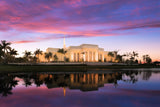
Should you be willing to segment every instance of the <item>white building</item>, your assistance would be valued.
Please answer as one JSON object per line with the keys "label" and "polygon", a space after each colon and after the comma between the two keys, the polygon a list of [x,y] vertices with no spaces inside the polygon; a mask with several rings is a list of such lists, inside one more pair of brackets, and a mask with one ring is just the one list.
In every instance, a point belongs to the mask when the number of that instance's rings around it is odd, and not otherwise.
{"label": "white building", "polygon": [[[115,61],[115,57],[112,57],[108,56],[108,51],[104,51],[104,48],[100,48],[98,45],[90,44],[83,44],[79,46],[71,46],[67,48],[66,49],[65,41],[65,37],[64,40],[64,44],[63,49],[67,51],[67,52],[68,53],[64,54],[58,52],[59,48],[47,48],[46,53],[51,52],[54,57],[55,54],[58,58],[58,61],[64,61],[64,59],[68,59],[71,62],[84,62],[82,61],[89,62],[97,62],[112,61],[114,62]],[[45,58],[44,54],[40,56],[40,61],[42,62],[46,62],[47,60]],[[54,61],[55,60],[53,56],[51,59],[51,61]]]}

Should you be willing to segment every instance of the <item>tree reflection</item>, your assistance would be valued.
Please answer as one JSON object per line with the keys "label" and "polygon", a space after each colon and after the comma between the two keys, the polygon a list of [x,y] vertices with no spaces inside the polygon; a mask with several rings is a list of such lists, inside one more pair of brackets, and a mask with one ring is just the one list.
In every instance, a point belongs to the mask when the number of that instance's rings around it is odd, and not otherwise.
{"label": "tree reflection", "polygon": [[145,72],[143,72],[143,78],[141,79],[145,80],[149,80],[150,76],[151,78],[152,72],[148,71]]}
{"label": "tree reflection", "polygon": [[0,78],[0,94],[2,94],[2,96],[7,96],[12,94],[12,92],[11,92],[13,87],[15,87],[18,83],[18,81],[14,79],[14,77],[10,75],[6,74],[4,74],[2,75],[1,73]]}
{"label": "tree reflection", "polygon": [[67,87],[71,89],[78,89],[82,91],[89,91],[98,90],[100,86],[101,87],[104,87],[104,84],[113,84],[114,88],[118,87],[118,81],[122,80],[122,81],[134,84],[135,83],[138,81],[138,75],[142,75],[142,79],[144,80],[148,80],[151,76],[152,73],[150,72],[142,72],[134,71],[130,70],[132,71],[122,72],[104,73],[79,73],[63,74],[59,74],[41,73],[33,73],[27,74],[29,73],[13,74],[1,74],[0,77],[0,94],[2,94],[2,96],[6,96],[12,94],[12,88],[16,86],[18,82],[15,78],[17,77],[18,78],[23,79],[24,83],[23,85],[26,87],[30,86],[33,84],[34,84],[38,87],[39,87],[43,84],[45,84],[48,89],[59,87]]}
{"label": "tree reflection", "polygon": [[138,80],[138,76],[137,78],[138,72],[139,71],[128,71],[122,74],[125,75],[128,77],[129,77],[129,79],[125,79],[124,77],[123,81],[125,82],[128,82],[133,84],[137,82]]}

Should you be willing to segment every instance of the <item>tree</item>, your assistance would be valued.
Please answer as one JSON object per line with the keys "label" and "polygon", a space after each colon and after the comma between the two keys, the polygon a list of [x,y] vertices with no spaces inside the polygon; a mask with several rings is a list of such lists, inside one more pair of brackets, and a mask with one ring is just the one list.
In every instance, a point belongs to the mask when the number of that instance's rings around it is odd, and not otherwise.
{"label": "tree", "polygon": [[130,52],[123,55],[122,56],[126,57],[126,61],[124,61],[128,64],[131,64],[136,63],[137,65],[138,61],[136,58],[138,57],[138,53],[134,51],[132,52]]}
{"label": "tree", "polygon": [[58,52],[59,53],[60,53],[64,54],[64,63],[66,59],[65,55],[67,52],[67,51],[62,48],[63,49],[59,49]]}
{"label": "tree", "polygon": [[2,47],[0,47],[0,63],[2,61],[3,51],[2,52]]}
{"label": "tree", "polygon": [[147,57],[146,62],[149,64],[151,64],[152,60],[150,57]]}
{"label": "tree", "polygon": [[134,58],[135,60],[137,56],[138,58],[138,53],[134,51],[132,51],[134,52],[132,53]]}
{"label": "tree", "polygon": [[64,54],[66,54],[68,52],[66,51],[62,48],[63,49],[59,49],[58,52]]}
{"label": "tree", "polygon": [[56,54],[54,56],[54,61],[58,61],[58,58]]}
{"label": "tree", "polygon": [[122,57],[124,56],[120,55],[118,55],[117,54],[116,59],[118,62],[122,62]]}
{"label": "tree", "polygon": [[143,55],[143,59],[144,63],[150,64],[152,61],[152,60],[149,55]]}
{"label": "tree", "polygon": [[10,50],[7,55],[9,55],[7,57],[8,61],[12,62],[15,61],[15,56],[18,55],[17,51],[14,49],[10,49]]}
{"label": "tree", "polygon": [[10,55],[13,56],[18,55],[17,51],[14,49],[10,49]]}
{"label": "tree", "polygon": [[112,58],[113,56],[114,58],[114,53],[112,52],[108,52],[108,56],[110,56],[111,57],[111,61],[112,63]]}
{"label": "tree", "polygon": [[2,74],[4,75],[0,75],[0,79],[1,77],[0,82],[0,95],[4,96],[5,97],[12,94],[12,90],[14,86],[15,87],[18,83],[17,79],[16,81],[15,78],[13,76],[6,74]]}
{"label": "tree", "polygon": [[52,58],[52,53],[50,51],[49,53],[45,53],[45,59],[49,60],[47,61],[50,62],[50,58]]}
{"label": "tree", "polygon": [[128,60],[128,59],[130,55],[131,54],[127,52],[127,53],[122,56],[126,57],[126,60]]}
{"label": "tree", "polygon": [[7,62],[7,55],[8,51],[12,48],[10,47],[11,43],[9,42],[4,41],[6,40],[2,40],[0,45],[1,53],[2,54],[3,52],[3,55],[1,56],[4,60],[5,65]]}
{"label": "tree", "polygon": [[114,54],[113,58],[115,55],[115,58],[118,54],[118,51],[113,51],[112,53]]}
{"label": "tree", "polygon": [[131,58],[134,63],[137,63],[137,61],[136,57],[138,57],[138,53],[134,51],[131,53]]}
{"label": "tree", "polygon": [[24,56],[27,60],[28,61],[29,61],[29,57],[33,54],[29,51],[25,50],[24,55]]}
{"label": "tree", "polygon": [[39,55],[42,55],[43,50],[42,52],[40,49],[36,49],[35,53],[34,51],[35,56],[38,56],[38,63],[39,61]]}
{"label": "tree", "polygon": [[146,63],[146,55],[141,56],[143,57],[143,62]]}

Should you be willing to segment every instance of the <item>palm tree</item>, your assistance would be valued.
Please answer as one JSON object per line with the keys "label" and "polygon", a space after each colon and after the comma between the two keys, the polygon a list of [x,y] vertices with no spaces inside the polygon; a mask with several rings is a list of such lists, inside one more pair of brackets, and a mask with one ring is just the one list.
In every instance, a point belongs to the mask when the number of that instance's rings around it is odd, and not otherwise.
{"label": "palm tree", "polygon": [[15,60],[15,56],[18,55],[17,51],[14,49],[10,49],[9,53],[7,55],[9,56],[6,58],[10,60],[8,61],[14,61]]}
{"label": "palm tree", "polygon": [[6,40],[2,40],[0,46],[2,50],[6,53],[9,49],[11,49],[10,45],[12,44],[9,42],[4,41]]}
{"label": "palm tree", "polygon": [[32,53],[29,51],[25,50],[24,55],[24,56],[27,60],[28,61],[30,56],[31,56]]}
{"label": "palm tree", "polygon": [[58,52],[59,53],[60,53],[64,54],[64,63],[66,59],[65,60],[65,55],[67,52],[67,51],[62,48],[63,49],[59,49]]}
{"label": "palm tree", "polygon": [[18,55],[17,50],[13,49],[10,49],[10,54],[11,56],[15,56]]}
{"label": "palm tree", "polygon": [[131,54],[127,52],[127,53],[122,56],[125,56],[127,60],[128,60],[128,59],[130,55]]}
{"label": "palm tree", "polygon": [[146,55],[141,56],[143,57],[143,62],[146,63]]}
{"label": "palm tree", "polygon": [[137,54],[134,50],[132,54],[135,60],[136,57],[138,57],[138,52]]}
{"label": "palm tree", "polygon": [[9,76],[7,73],[7,75],[5,74],[4,73],[3,78],[0,79],[0,84],[1,82],[0,87],[0,95],[5,96],[9,96],[7,95],[12,94],[12,90],[14,86],[15,87],[18,83],[18,81],[14,79],[14,77],[13,76]]}
{"label": "palm tree", "polygon": [[116,61],[118,56],[119,58],[118,54],[118,51],[113,51],[112,53],[114,54],[113,58],[114,56]]}
{"label": "palm tree", "polygon": [[54,56],[54,61],[58,61],[58,58],[56,54]]}
{"label": "palm tree", "polygon": [[6,40],[2,40],[0,45],[1,49],[1,50],[3,53],[4,63],[7,63],[6,58],[7,60],[7,55],[8,51],[12,48],[10,47],[11,43],[9,42],[4,41]]}
{"label": "palm tree", "polygon": [[50,51],[49,53],[45,53],[45,57],[48,61],[49,62],[50,62],[50,58],[52,58],[52,53]]}
{"label": "palm tree", "polygon": [[38,49],[34,52],[35,56],[38,56],[38,62],[39,60],[39,55],[42,55],[42,52],[44,52],[39,49]]}
{"label": "palm tree", "polygon": [[62,48],[63,49],[59,49],[58,52],[64,54],[66,54],[68,52],[66,51]]}

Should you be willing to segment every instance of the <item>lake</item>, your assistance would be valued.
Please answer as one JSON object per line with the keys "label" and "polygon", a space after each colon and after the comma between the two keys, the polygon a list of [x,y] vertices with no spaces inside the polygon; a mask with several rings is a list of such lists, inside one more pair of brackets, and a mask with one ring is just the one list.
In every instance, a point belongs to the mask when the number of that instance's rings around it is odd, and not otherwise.
{"label": "lake", "polygon": [[97,70],[98,71],[78,72],[42,72],[24,73],[26,72],[20,73],[0,73],[0,107],[54,107],[96,107],[154,107],[160,107],[160,69],[139,69],[135,70],[130,69],[130,70],[103,71]]}

